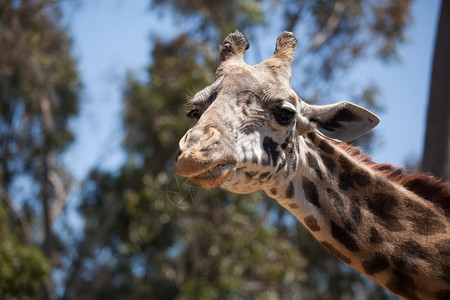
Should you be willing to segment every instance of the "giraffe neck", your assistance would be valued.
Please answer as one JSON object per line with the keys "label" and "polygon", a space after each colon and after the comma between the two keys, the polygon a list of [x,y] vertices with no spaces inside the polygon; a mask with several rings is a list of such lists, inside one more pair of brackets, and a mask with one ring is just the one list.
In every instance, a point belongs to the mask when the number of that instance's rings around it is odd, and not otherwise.
{"label": "giraffe neck", "polygon": [[293,214],[315,237],[326,249],[344,262],[399,296],[409,299],[429,299],[431,295],[450,295],[450,288],[448,284],[450,276],[450,241],[449,237],[450,229],[449,223],[440,207],[433,205],[396,183],[392,182],[376,171],[358,161],[341,149],[316,135],[312,134],[299,140],[298,171],[284,187],[268,188],[264,191]]}

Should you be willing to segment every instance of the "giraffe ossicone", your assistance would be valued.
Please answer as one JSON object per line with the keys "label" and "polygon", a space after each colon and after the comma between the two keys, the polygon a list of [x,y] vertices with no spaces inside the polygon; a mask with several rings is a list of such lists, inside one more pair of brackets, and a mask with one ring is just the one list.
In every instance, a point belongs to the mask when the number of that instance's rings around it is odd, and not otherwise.
{"label": "giraffe ossicone", "polygon": [[379,123],[379,118],[368,110],[349,102],[318,106],[308,104],[300,99],[290,85],[291,71],[290,66],[293,59],[297,41],[293,33],[284,32],[278,37],[274,54],[269,58],[253,66],[244,63],[244,53],[249,47],[248,40],[237,30],[226,37],[218,55],[218,66],[213,83],[195,95],[190,101],[193,108],[187,115],[198,121],[180,141],[175,164],[175,171],[205,189],[220,187],[236,193],[248,193],[261,190],[288,210],[303,223],[325,248],[340,259],[393,293],[406,299],[450,299],[450,189],[448,184],[423,174],[405,174],[403,170],[388,164],[376,164],[358,149],[344,144],[368,132]]}

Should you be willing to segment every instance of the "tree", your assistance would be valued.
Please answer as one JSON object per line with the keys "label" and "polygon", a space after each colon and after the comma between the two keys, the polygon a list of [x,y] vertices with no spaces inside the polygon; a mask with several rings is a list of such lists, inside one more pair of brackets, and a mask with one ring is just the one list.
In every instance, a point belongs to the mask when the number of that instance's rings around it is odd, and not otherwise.
{"label": "tree", "polygon": [[450,43],[448,37],[450,33],[450,3],[447,1],[441,1],[440,15],[434,51],[434,55],[428,105],[426,131],[421,170],[430,172],[436,176],[442,178],[447,181],[450,181],[450,92],[449,88],[450,84]]}
{"label": "tree", "polygon": [[[41,270],[48,270],[48,261],[52,267],[57,266],[62,245],[53,227],[54,222],[66,204],[70,183],[70,179],[59,159],[59,155],[71,142],[73,137],[68,127],[68,120],[78,112],[78,91],[80,86],[74,60],[70,53],[70,42],[65,32],[58,24],[59,13],[57,5],[52,0],[25,0],[21,1],[0,1],[0,8],[0,180],[1,184],[0,197],[8,206],[10,218],[19,220],[22,230],[14,240],[16,250],[21,243],[26,249],[17,252],[16,260],[35,257],[34,267]],[[42,298],[54,298],[54,289],[51,279],[47,278]],[[4,296],[8,298],[8,287],[11,283],[0,281],[0,288],[5,292]],[[39,245],[48,260],[41,259],[32,244]],[[30,283],[35,287],[36,280]],[[31,293],[31,289],[22,291]]]}

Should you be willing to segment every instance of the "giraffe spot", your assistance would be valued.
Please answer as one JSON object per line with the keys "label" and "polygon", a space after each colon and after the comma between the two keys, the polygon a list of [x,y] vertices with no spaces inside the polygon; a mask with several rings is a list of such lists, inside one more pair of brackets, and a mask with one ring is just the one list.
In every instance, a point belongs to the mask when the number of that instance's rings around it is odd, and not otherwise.
{"label": "giraffe spot", "polygon": [[351,189],[349,188],[355,189],[354,183],[350,173],[348,172],[344,172],[339,175],[339,188],[342,190],[346,190]]}
{"label": "giraffe spot", "polygon": [[335,168],[336,166],[333,160],[333,159],[328,156],[323,154],[324,153],[320,153],[320,156],[324,165],[328,171],[328,172],[330,175],[334,175]]}
{"label": "giraffe spot", "polygon": [[365,187],[371,182],[371,178],[369,173],[363,169],[359,168],[356,168],[348,158],[340,154],[339,158],[339,162],[341,166],[344,171],[339,176],[339,188],[343,190],[347,190],[350,188],[355,189],[355,184],[361,187]]}
{"label": "giraffe spot", "polygon": [[310,140],[314,142],[316,137],[316,134],[313,132],[309,132],[307,135]]}
{"label": "giraffe spot", "polygon": [[352,177],[353,176],[355,182],[361,187],[365,187],[371,182],[371,178],[369,173],[366,171],[362,169],[352,173]]}
{"label": "giraffe spot", "polygon": [[446,239],[440,241],[435,244],[435,247],[438,251],[440,255],[445,256],[450,256],[450,239]]}
{"label": "giraffe spot", "polygon": [[290,198],[289,199],[294,197],[295,191],[294,186],[292,180],[288,185],[288,187],[286,189],[286,198]]}
{"label": "giraffe spot", "polygon": [[356,228],[354,224],[351,220],[345,219],[343,221],[345,229],[349,232],[351,233],[355,233],[356,232]]}
{"label": "giraffe spot", "polygon": [[265,172],[261,174],[260,173],[259,180],[263,180],[264,179],[269,175],[270,175],[270,172]]}
{"label": "giraffe spot", "polygon": [[319,197],[316,186],[314,183],[309,180],[304,176],[302,178],[302,185],[305,193],[306,199],[307,201],[316,206],[320,208],[321,206],[319,201]]}
{"label": "giraffe spot", "polygon": [[330,197],[333,201],[334,204],[336,208],[342,208],[343,204],[343,201],[341,197],[338,193],[333,190],[329,188],[327,188],[327,192]]}
{"label": "giraffe spot", "polygon": [[334,154],[335,150],[334,149],[329,143],[325,141],[321,141],[318,146],[322,151],[326,153],[331,155]]}
{"label": "giraffe spot", "polygon": [[279,155],[279,151],[277,151],[278,144],[277,143],[273,141],[273,139],[269,137],[265,137],[263,141],[263,149],[267,154],[272,162],[272,166],[276,166],[278,159]]}
{"label": "giraffe spot", "polygon": [[400,247],[402,252],[408,256],[409,257],[413,257],[421,259],[425,259],[430,255],[420,244],[415,241],[414,242],[413,240],[402,243]]}
{"label": "giraffe spot", "polygon": [[338,225],[332,221],[331,222],[331,233],[333,237],[343,245],[350,251],[355,252],[360,250],[359,246],[357,245],[356,241],[348,232]]}
{"label": "giraffe spot", "polygon": [[332,203],[334,207],[339,215],[340,216],[345,219],[344,223],[348,223],[347,216],[347,215],[344,210],[344,203],[340,195],[332,189],[328,188],[326,190],[328,194],[328,195],[332,201]]}
{"label": "giraffe spot", "polygon": [[276,188],[272,188],[271,187],[270,192],[272,195],[277,195],[278,192]]}
{"label": "giraffe spot", "polygon": [[446,300],[450,299],[450,289],[446,289],[448,290],[440,290],[434,293],[434,296],[436,300]]}
{"label": "giraffe spot", "polygon": [[322,180],[322,173],[321,171],[317,160],[311,153],[307,152],[306,154],[307,160],[309,167],[315,171],[320,179]]}
{"label": "giraffe spot", "polygon": [[366,273],[366,274],[371,275],[386,270],[389,266],[389,262],[387,258],[381,253],[379,252],[375,252],[375,254],[373,258],[369,260],[363,261],[362,260],[362,265]]}
{"label": "giraffe spot", "polygon": [[419,299],[415,292],[417,288],[412,277],[409,275],[399,270],[394,270],[392,274],[391,279],[387,282],[386,286],[390,291],[399,296],[408,299],[415,300],[419,300]]}
{"label": "giraffe spot", "polygon": [[247,175],[245,176],[251,179],[253,179],[257,174],[258,176],[258,172],[254,171],[249,171],[251,172],[246,172],[243,174]]}
{"label": "giraffe spot", "polygon": [[392,256],[391,259],[393,263],[397,268],[403,272],[410,274],[416,274],[418,273],[418,269],[417,264],[416,262],[408,258],[406,258],[401,254],[397,254],[396,256]]}
{"label": "giraffe spot", "polygon": [[383,238],[380,235],[377,229],[373,227],[371,227],[370,232],[370,242],[373,244],[379,244],[383,242]]}
{"label": "giraffe spot", "polygon": [[356,225],[359,224],[362,218],[361,209],[360,211],[361,202],[358,197],[354,196],[351,198],[350,205],[350,211],[352,219]]}
{"label": "giraffe spot", "polygon": [[294,209],[298,209],[299,208],[298,204],[294,203],[290,203],[289,206],[290,208]]}
{"label": "giraffe spot", "polygon": [[413,231],[419,234],[427,236],[435,234],[441,232],[445,230],[445,225],[437,219],[437,215],[430,209],[417,202],[410,199],[406,199],[405,202],[408,209],[407,218],[412,224]]}
{"label": "giraffe spot", "polygon": [[450,262],[446,261],[441,267],[441,274],[440,272],[439,276],[443,281],[448,282],[448,281],[450,277]]}
{"label": "giraffe spot", "polygon": [[372,198],[364,197],[367,202],[369,210],[375,217],[376,221],[379,222],[382,226],[391,231],[397,232],[404,229],[402,225],[399,222],[398,218],[392,213],[398,205],[398,200],[392,196],[384,193],[375,193]]}
{"label": "giraffe spot", "polygon": [[349,258],[343,254],[338,250],[332,246],[332,245],[327,242],[324,241],[320,243],[332,254],[341,260],[345,263],[350,265],[351,263],[351,262],[350,258]]}
{"label": "giraffe spot", "polygon": [[319,225],[318,224],[317,219],[312,215],[310,215],[306,217],[305,216],[304,221],[306,226],[312,231],[320,231],[321,229]]}

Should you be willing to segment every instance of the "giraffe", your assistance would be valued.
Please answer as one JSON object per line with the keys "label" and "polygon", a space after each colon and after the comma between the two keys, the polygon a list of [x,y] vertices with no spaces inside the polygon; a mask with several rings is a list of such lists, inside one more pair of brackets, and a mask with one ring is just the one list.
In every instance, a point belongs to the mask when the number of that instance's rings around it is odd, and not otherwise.
{"label": "giraffe", "polygon": [[377,164],[358,148],[343,143],[357,138],[377,125],[380,119],[368,110],[349,102],[318,106],[305,103],[290,86],[291,66],[297,42],[294,33],[284,32],[278,37],[273,56],[253,66],[246,64],[243,57],[249,46],[247,39],[238,31],[227,36],[219,50],[218,66],[213,83],[199,92],[189,101],[193,108],[186,115],[196,120],[196,124],[181,138],[174,165],[175,171],[205,189],[220,187],[232,192],[246,194],[261,190],[294,215],[331,254],[393,293],[405,299],[450,299],[450,185],[425,174],[408,174],[402,169],[389,164]]}

